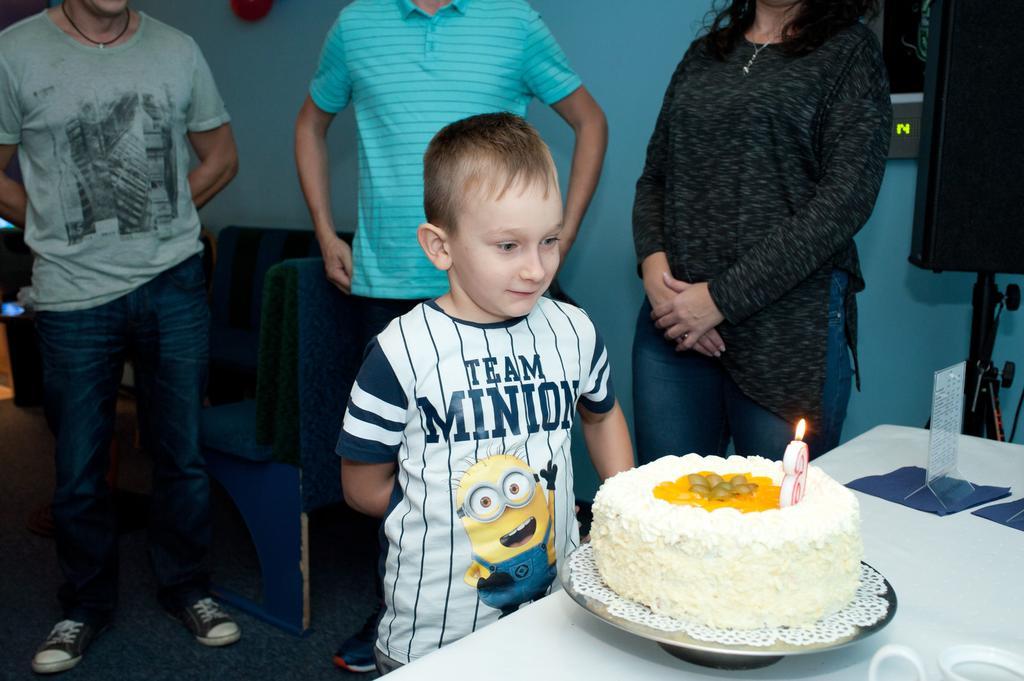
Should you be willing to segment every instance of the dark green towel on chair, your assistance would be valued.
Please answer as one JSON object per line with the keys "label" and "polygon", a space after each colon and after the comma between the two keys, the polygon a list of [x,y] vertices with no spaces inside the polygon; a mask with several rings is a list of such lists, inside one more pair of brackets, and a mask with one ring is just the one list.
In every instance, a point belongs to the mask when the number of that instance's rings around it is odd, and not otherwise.
{"label": "dark green towel on chair", "polygon": [[258,443],[272,445],[274,460],[299,466],[300,435],[299,430],[298,342],[298,270],[286,264],[278,264],[268,269],[263,291],[258,369],[256,416],[256,439]]}

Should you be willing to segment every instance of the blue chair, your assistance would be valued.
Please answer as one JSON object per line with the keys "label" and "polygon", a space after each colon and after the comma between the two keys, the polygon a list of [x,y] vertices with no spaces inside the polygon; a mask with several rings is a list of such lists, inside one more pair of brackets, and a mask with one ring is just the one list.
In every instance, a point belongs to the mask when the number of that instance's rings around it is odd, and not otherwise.
{"label": "blue chair", "polygon": [[339,460],[334,451],[348,396],[362,352],[348,338],[357,311],[350,297],[339,292],[325,278],[321,258],[288,260],[268,269],[263,288],[256,399],[204,408],[201,423],[201,437],[210,475],[223,486],[236,505],[252,536],[262,571],[262,602],[258,602],[214,584],[214,593],[228,603],[292,633],[303,634],[310,625],[307,517],[311,510],[342,501]]}
{"label": "blue chair", "polygon": [[262,297],[265,275],[271,266],[289,258],[320,257],[318,244],[311,230],[227,226],[218,233],[216,244],[217,255],[210,284],[211,323],[210,328],[210,374],[209,397],[214,404],[254,396],[256,381]]}

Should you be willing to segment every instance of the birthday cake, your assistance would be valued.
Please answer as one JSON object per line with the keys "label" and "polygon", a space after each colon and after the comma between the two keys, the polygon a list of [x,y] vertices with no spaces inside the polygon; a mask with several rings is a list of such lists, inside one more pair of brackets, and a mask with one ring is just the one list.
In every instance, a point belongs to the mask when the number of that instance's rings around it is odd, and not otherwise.
{"label": "birthday cake", "polygon": [[802,471],[803,497],[791,505],[779,508],[780,488],[789,486],[782,463],[758,457],[686,455],[666,457],[607,479],[596,495],[591,537],[596,564],[604,582],[621,596],[645,604],[655,612],[720,628],[746,629],[807,625],[842,608],[853,599],[858,585],[863,550],[857,501],[854,494],[813,465]]}

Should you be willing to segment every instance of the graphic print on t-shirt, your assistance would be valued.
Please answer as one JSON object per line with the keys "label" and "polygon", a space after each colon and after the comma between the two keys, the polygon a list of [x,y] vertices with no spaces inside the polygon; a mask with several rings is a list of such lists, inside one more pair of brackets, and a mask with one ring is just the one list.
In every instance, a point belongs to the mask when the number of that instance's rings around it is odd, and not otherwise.
{"label": "graphic print on t-shirt", "polygon": [[[443,394],[439,405],[427,395],[415,398],[426,428],[426,441],[431,444],[442,442],[464,442],[500,438],[504,441],[509,432],[518,437],[524,428],[527,434],[571,429],[573,409],[579,394],[579,380],[548,380],[539,354],[534,353],[531,360],[521,354],[516,357],[486,356],[462,359],[470,385]],[[471,433],[466,426],[475,426]],[[491,430],[485,424],[494,424]]]}
{"label": "graphic print on t-shirt", "polygon": [[170,98],[147,93],[127,92],[102,101],[85,101],[64,127],[69,154],[56,158],[64,158],[59,181],[63,215],[69,246],[95,236],[116,234],[123,239],[150,233],[177,217],[177,160],[172,135]]}
{"label": "graphic print on t-shirt", "polygon": [[[550,461],[539,474],[517,456],[510,454],[495,454],[473,463],[457,482],[455,505],[472,547],[471,563],[464,576],[465,583],[476,589],[482,602],[506,615],[517,610],[520,605],[543,596],[555,577],[556,563],[554,530],[554,504],[557,467]],[[543,478],[548,491],[546,498],[541,485]]]}

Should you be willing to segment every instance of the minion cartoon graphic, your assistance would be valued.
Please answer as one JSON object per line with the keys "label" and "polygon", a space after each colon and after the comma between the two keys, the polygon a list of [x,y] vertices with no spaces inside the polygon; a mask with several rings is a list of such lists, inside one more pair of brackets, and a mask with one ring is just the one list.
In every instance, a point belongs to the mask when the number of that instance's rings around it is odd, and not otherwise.
{"label": "minion cartoon graphic", "polygon": [[[472,546],[472,561],[464,576],[465,583],[478,590],[480,599],[487,605],[501,611],[502,617],[517,610],[520,605],[541,597],[551,584],[556,574],[556,562],[554,536],[554,495],[557,466],[551,462],[538,474],[517,456],[503,453],[492,455],[473,464],[460,479],[456,492],[456,507]],[[547,499],[541,487],[541,478],[546,482]]]}

